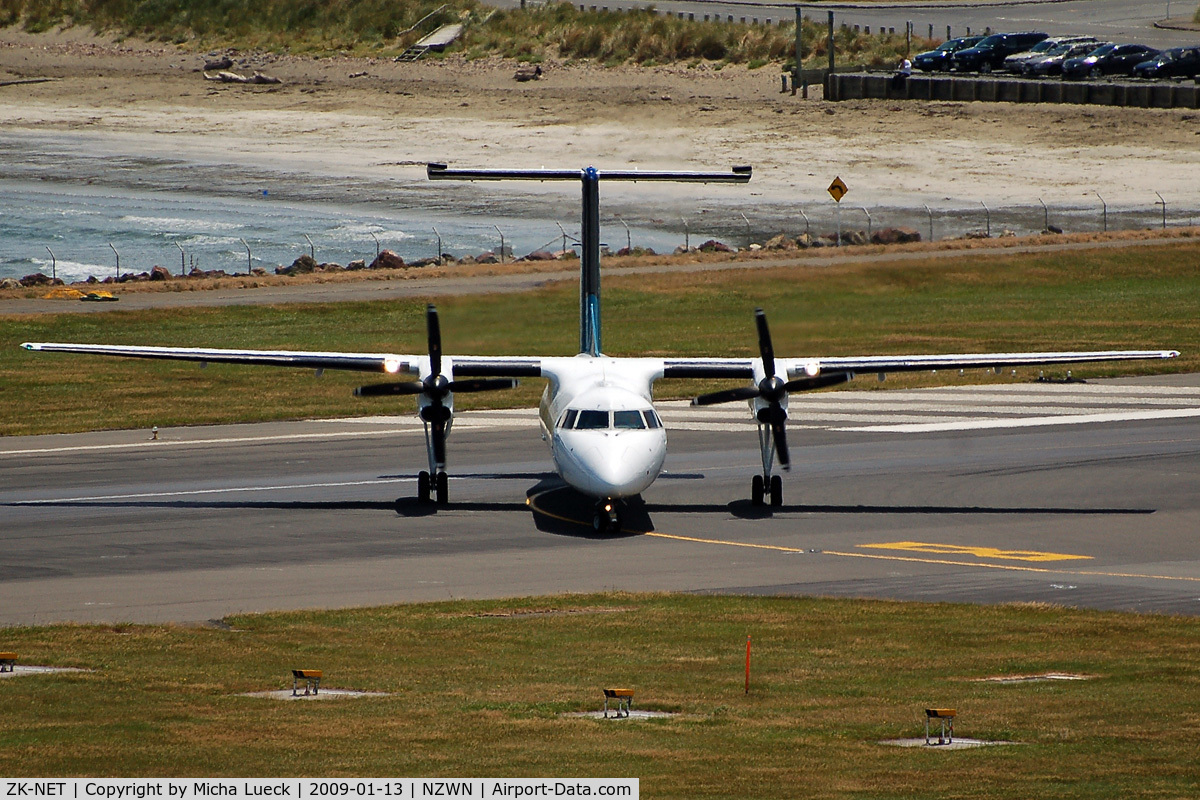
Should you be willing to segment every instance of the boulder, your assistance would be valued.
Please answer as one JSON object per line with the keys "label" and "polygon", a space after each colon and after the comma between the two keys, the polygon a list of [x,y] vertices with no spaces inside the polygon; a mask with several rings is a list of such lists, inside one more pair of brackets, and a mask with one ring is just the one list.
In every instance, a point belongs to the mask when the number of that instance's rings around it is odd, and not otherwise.
{"label": "boulder", "polygon": [[910,228],[904,228],[888,227],[872,233],[871,242],[877,244],[882,244],[886,245],[921,241],[921,236],[919,232]]}
{"label": "boulder", "polygon": [[[625,247],[618,250],[615,255],[619,256],[642,255],[647,255],[652,256],[657,254],[652,248],[633,247],[633,248]],[[577,255],[573,250],[565,252],[564,257],[573,257]]]}
{"label": "boulder", "polygon": [[1064,230],[1060,227],[1055,225],[1049,225],[1043,233],[1044,234],[1062,234]]}
{"label": "boulder", "polygon": [[22,285],[16,278],[7,277],[0,280],[0,289],[13,289],[18,288]]}
{"label": "boulder", "polygon": [[350,261],[346,266],[346,271],[356,271],[366,269],[367,266],[365,260],[361,259]]}
{"label": "boulder", "polygon": [[716,240],[709,240],[700,245],[698,249],[702,252],[714,252],[729,253],[734,252],[732,248],[725,244]]}
{"label": "boulder", "polygon": [[325,272],[337,272],[344,271],[345,268],[340,264],[333,262],[325,262],[318,265],[316,271]]}
{"label": "boulder", "polygon": [[526,261],[551,261],[556,260],[556,256],[554,254],[547,251],[540,250],[531,252],[521,260]]}
{"label": "boulder", "polygon": [[310,255],[302,255],[296,259],[289,267],[277,267],[275,270],[276,274],[286,275],[290,276],[311,273],[317,270],[319,265]]}
{"label": "boulder", "polygon": [[782,233],[768,240],[764,246],[768,250],[794,250],[798,248],[798,242]]}
{"label": "boulder", "polygon": [[19,282],[22,287],[36,287],[58,285],[63,285],[63,281],[38,272],[27,275],[21,278]]}
{"label": "boulder", "polygon": [[152,268],[149,274],[149,279],[152,281],[164,281],[169,280],[172,276],[170,272],[165,268],[157,265]]}
{"label": "boulder", "polygon": [[400,269],[405,267],[406,265],[403,259],[393,251],[385,249],[381,251],[368,267],[373,270],[378,269]]}
{"label": "boulder", "polygon": [[480,264],[493,264],[498,263],[498,258],[494,252],[489,251],[475,256],[475,263]]}
{"label": "boulder", "polygon": [[864,245],[870,243],[870,239],[865,231],[859,230],[852,230],[842,232],[842,243],[852,245]]}

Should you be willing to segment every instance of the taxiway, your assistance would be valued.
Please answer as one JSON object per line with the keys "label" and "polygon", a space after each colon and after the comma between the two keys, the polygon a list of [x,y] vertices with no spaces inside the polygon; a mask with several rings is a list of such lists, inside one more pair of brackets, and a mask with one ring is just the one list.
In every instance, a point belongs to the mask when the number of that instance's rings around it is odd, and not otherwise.
{"label": "taxiway", "polygon": [[242,612],[605,590],[807,594],[966,602],[1037,602],[1140,611],[1200,614],[1200,376],[1085,384],[1013,384],[945,389],[820,393],[792,398],[793,471],[786,473],[783,509],[754,508],[747,499],[758,456],[753,426],[742,408],[661,407],[670,432],[666,473],[625,514],[627,530],[619,536],[593,537],[589,505],[555,479],[531,410],[459,414],[450,442],[451,507],[435,510],[410,500],[425,456],[420,425],[410,416],[161,430],[155,442],[146,430],[0,439],[0,626],[74,621],[190,622]]}

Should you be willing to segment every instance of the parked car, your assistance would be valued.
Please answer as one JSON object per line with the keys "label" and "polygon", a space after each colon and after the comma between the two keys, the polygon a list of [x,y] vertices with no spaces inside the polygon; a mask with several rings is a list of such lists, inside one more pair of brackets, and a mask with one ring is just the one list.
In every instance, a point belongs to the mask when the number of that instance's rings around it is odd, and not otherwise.
{"label": "parked car", "polygon": [[1029,60],[1045,55],[1051,50],[1063,44],[1078,42],[1096,42],[1095,36],[1054,36],[1040,41],[1027,50],[1006,57],[1002,65],[1005,70],[1020,74],[1022,65]]}
{"label": "parked car", "polygon": [[1082,78],[1086,77],[1097,78],[1107,75],[1129,75],[1136,65],[1157,55],[1160,51],[1141,44],[1108,44],[1100,47],[1085,56],[1070,58],[1063,62],[1063,78]]}
{"label": "parked car", "polygon": [[1149,78],[1182,77],[1194,77],[1200,74],[1200,46],[1187,46],[1174,48],[1161,52],[1156,56],[1135,66],[1132,73],[1134,77]]}
{"label": "parked car", "polygon": [[1023,66],[1024,75],[1034,77],[1043,77],[1051,75],[1061,74],[1063,64],[1068,58],[1085,56],[1095,51],[1101,43],[1091,42],[1087,43],[1077,43],[1060,45],[1041,57],[1027,62]]}
{"label": "parked car", "polygon": [[994,34],[985,38],[973,47],[962,49],[952,55],[952,69],[962,72],[979,72],[988,73],[1001,66],[1007,56],[1027,50],[1039,41],[1048,38],[1048,34],[1040,32]]}
{"label": "parked car", "polygon": [[923,71],[949,71],[951,64],[951,56],[958,51],[976,45],[986,37],[980,36],[972,36],[948,40],[933,50],[920,53],[913,57],[914,66]]}

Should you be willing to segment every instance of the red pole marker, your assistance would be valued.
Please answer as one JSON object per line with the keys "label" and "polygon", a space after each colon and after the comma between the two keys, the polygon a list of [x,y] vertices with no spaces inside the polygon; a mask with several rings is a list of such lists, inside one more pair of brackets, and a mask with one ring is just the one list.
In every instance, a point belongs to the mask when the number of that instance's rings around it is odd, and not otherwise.
{"label": "red pole marker", "polygon": [[748,634],[747,638],[746,651],[745,682],[745,693],[748,694],[750,686],[750,675],[751,653],[751,638]]}

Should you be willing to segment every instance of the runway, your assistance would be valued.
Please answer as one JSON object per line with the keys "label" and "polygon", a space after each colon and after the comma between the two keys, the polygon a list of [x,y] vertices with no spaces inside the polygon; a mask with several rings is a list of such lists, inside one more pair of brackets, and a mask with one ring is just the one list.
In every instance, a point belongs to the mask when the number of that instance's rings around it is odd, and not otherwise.
{"label": "runway", "polygon": [[593,537],[589,504],[556,480],[532,410],[462,413],[450,438],[451,507],[434,511],[411,501],[425,457],[420,423],[406,416],[161,430],[155,442],[145,430],[0,439],[0,625],[58,622],[195,622],[242,612],[606,590],[805,594],[988,603],[1027,602],[1187,614],[1200,614],[1200,375],[1084,384],[1020,384],[904,391],[846,391],[792,397],[790,434],[795,467],[784,475],[785,506],[771,511],[749,505],[749,483],[759,459],[753,426],[743,406],[697,409],[676,402],[661,405],[670,447],[665,475],[625,511],[626,530],[621,536]]}

